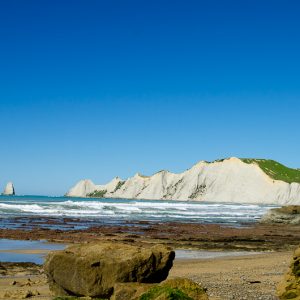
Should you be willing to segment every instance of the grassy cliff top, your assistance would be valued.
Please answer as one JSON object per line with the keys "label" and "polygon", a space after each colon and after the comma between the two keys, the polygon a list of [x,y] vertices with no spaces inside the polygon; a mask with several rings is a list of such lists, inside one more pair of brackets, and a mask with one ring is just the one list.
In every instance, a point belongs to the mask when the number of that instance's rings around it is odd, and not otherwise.
{"label": "grassy cliff top", "polygon": [[273,160],[261,159],[251,159],[245,158],[240,160],[248,164],[256,163],[265,173],[273,179],[276,180],[280,180],[288,183],[297,182],[295,183],[300,183],[300,169],[295,169],[289,168]]}

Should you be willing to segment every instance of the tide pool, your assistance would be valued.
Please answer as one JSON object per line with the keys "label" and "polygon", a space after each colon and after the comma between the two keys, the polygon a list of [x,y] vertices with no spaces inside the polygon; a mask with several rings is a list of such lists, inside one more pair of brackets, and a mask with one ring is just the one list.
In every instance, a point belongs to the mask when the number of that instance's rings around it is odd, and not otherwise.
{"label": "tide pool", "polygon": [[37,241],[20,240],[0,239],[0,262],[32,262],[38,264],[42,264],[46,255],[50,251],[56,250],[60,250],[64,249],[67,245],[56,243],[49,243],[45,240]]}
{"label": "tide pool", "polygon": [[[49,243],[45,240],[39,241],[28,241],[18,240],[0,239],[0,262],[32,262],[38,264],[43,264],[45,257],[49,251],[57,250],[61,250],[65,249],[67,245],[63,244],[53,243]],[[210,259],[226,257],[246,256],[249,255],[260,254],[261,252],[233,251],[212,251],[194,250],[178,249],[174,251],[176,255],[175,259],[179,260],[184,259]]]}

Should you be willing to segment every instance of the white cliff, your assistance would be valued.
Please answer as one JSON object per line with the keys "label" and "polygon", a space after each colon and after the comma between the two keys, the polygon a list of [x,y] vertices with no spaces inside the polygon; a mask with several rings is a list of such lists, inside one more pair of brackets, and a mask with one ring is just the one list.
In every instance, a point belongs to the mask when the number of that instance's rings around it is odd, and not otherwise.
{"label": "white cliff", "polygon": [[73,197],[86,197],[96,191],[100,191],[104,190],[108,193],[113,193],[119,182],[122,182],[120,178],[116,177],[107,184],[103,185],[98,185],[94,184],[91,180],[87,179],[79,181],[75,186],[70,189],[66,196]]}
{"label": "white cliff", "polygon": [[[105,185],[95,185],[92,181],[88,180],[81,181],[74,186],[65,196],[87,197],[96,191],[100,191],[104,198],[112,198],[147,199],[162,200],[186,200],[201,201],[224,202],[278,204],[282,205],[289,204],[300,204],[300,183],[294,182],[290,183],[272,178],[263,170],[255,160],[251,163],[246,163],[242,160],[237,158],[231,158],[220,161],[210,163],[202,161],[198,163],[191,168],[180,174],[176,174],[166,171],[161,171],[149,177],[138,174],[124,181],[117,177],[109,183]],[[294,171],[298,170],[288,169]]]}
{"label": "white cliff", "polygon": [[2,194],[5,195],[15,195],[15,191],[14,186],[12,182],[8,182],[7,185],[6,185],[4,190]]}

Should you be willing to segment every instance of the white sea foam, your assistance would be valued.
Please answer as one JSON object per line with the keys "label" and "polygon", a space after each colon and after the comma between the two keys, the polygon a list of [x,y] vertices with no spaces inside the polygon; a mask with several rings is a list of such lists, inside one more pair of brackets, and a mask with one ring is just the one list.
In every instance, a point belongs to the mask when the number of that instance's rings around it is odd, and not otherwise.
{"label": "white sea foam", "polygon": [[100,200],[71,198],[66,201],[66,198],[36,197],[16,197],[12,199],[0,197],[0,216],[38,216],[36,215],[54,217],[58,216],[77,217],[87,217],[101,219],[109,218],[112,220],[124,219],[129,220],[159,220],[163,221],[182,220],[191,220],[194,222],[225,222],[229,223],[242,222],[252,222],[262,216],[271,207],[251,204],[235,204],[195,202],[161,201],[129,200],[109,199],[98,199]]}

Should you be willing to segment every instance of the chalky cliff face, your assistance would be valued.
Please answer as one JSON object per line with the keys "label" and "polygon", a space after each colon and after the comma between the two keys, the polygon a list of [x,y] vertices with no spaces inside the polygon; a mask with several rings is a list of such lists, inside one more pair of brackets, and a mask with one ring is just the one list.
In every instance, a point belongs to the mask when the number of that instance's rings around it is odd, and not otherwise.
{"label": "chalky cliff face", "polygon": [[[167,171],[161,171],[149,177],[138,174],[124,181],[117,177],[105,185],[95,185],[91,180],[83,180],[76,184],[65,196],[86,197],[94,197],[117,198],[163,200],[183,200],[246,203],[281,204],[300,204],[300,184],[297,177],[295,177],[297,182],[278,180],[279,176],[272,170],[262,167],[264,162],[270,162],[265,160],[244,160],[236,158],[230,158],[223,160],[217,161],[210,163],[202,161],[198,163],[183,173],[177,174],[171,173]],[[299,171],[286,168],[288,170],[295,171],[297,176]],[[275,165],[285,167],[273,161]]]}

